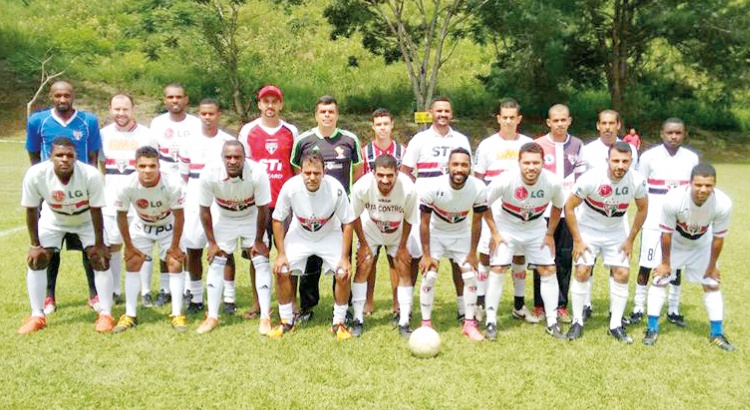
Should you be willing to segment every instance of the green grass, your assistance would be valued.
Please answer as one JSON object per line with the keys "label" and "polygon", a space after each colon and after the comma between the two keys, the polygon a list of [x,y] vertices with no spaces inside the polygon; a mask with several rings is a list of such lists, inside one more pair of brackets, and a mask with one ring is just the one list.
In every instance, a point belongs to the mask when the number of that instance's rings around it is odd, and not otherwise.
{"label": "green grass", "polygon": [[[445,265],[439,279],[435,322],[444,344],[437,359],[415,359],[389,323],[390,301],[386,272],[381,264],[375,314],[367,322],[363,338],[338,344],[328,332],[332,301],[328,279],[320,285],[324,296],[312,322],[277,342],[257,335],[257,322],[225,317],[221,327],[206,336],[194,333],[201,318],[190,317],[191,332],[177,335],[167,324],[168,308],[139,310],[140,327],[121,335],[97,335],[93,329],[94,313],[85,307],[86,287],[78,253],[64,253],[58,289],[59,311],[48,318],[48,329],[23,338],[14,334],[29,310],[25,281],[25,251],[29,240],[24,230],[0,237],[4,256],[0,261],[0,386],[0,408],[394,408],[401,409],[444,408],[742,408],[747,406],[750,323],[745,318],[750,305],[744,254],[746,250],[749,188],[742,179],[750,170],[746,165],[719,165],[719,184],[735,201],[733,224],[721,261],[728,336],[740,349],[730,355],[706,344],[708,328],[698,285],[684,286],[682,309],[690,324],[685,330],[665,323],[657,345],[651,348],[641,345],[642,325],[630,329],[637,343],[626,347],[606,337],[607,281],[602,268],[597,268],[594,299],[595,316],[587,325],[584,338],[577,342],[558,342],[545,334],[542,326],[523,324],[510,318],[512,284],[508,278],[501,307],[500,335],[496,343],[473,344],[463,338],[455,318],[455,298]],[[7,182],[0,197],[0,232],[23,224],[19,185],[28,160],[20,143],[0,143],[0,163]],[[245,261],[241,262],[238,275],[238,301],[244,311],[251,301]],[[117,305],[115,315],[123,314],[124,307]]]}

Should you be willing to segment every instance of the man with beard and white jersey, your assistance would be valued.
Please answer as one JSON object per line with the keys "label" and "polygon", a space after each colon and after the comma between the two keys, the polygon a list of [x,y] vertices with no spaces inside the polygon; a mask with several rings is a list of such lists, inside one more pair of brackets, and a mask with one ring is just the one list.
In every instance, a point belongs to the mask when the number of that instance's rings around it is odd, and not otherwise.
{"label": "man with beard and white jersey", "polygon": [[691,170],[690,186],[681,186],[670,191],[664,198],[660,226],[662,231],[661,242],[662,252],[660,265],[655,269],[652,283],[648,290],[648,325],[643,342],[646,346],[655,344],[659,329],[659,316],[666,297],[665,286],[675,274],[675,268],[683,268],[688,281],[701,284],[704,291],[703,300],[708,316],[710,327],[709,342],[726,351],[737,350],[726,338],[723,330],[724,302],[719,286],[721,278],[718,263],[728,229],[732,206],[730,198],[716,187],[716,171],[713,166],[702,162]]}
{"label": "man with beard and white jersey", "polygon": [[[59,137],[52,142],[49,159],[32,166],[27,171],[23,179],[21,204],[26,210],[26,223],[30,238],[30,246],[27,258],[27,286],[31,308],[31,317],[18,329],[18,334],[25,335],[46,328],[44,305],[47,276],[46,269],[53,252],[59,252],[65,234],[74,234],[78,236],[95,272],[95,282],[100,304],[100,311],[96,320],[95,331],[102,333],[110,332],[115,324],[112,315],[112,275],[109,269],[109,252],[103,240],[103,224],[101,208],[105,206],[102,177],[96,168],[76,160],[76,148],[68,137]],[[38,207],[43,203],[41,218]]]}
{"label": "man with beard and white jersey", "polygon": [[[104,221],[105,240],[109,247],[111,255],[110,266],[113,276],[113,288],[115,301],[121,299],[121,283],[122,240],[117,223],[117,212],[114,207],[117,189],[135,170],[135,152],[139,147],[148,146],[158,149],[158,143],[146,127],[136,122],[134,118],[134,104],[131,96],[127,94],[115,94],[110,101],[110,115],[113,122],[100,130],[102,141],[102,166],[104,174],[104,187],[107,206],[102,210]],[[150,283],[146,282],[142,290],[142,300],[145,308],[151,306]],[[132,220],[134,213],[131,209],[127,217]]]}
{"label": "man with beard and white jersey", "polygon": [[[560,220],[561,209],[564,205],[564,198],[560,179],[552,173],[543,169],[544,150],[536,143],[530,142],[523,145],[519,150],[518,161],[519,170],[506,171],[488,185],[487,201],[498,210],[492,212],[497,234],[492,239],[495,249],[490,258],[491,269],[488,282],[487,301],[486,337],[490,340],[495,340],[497,336],[497,311],[502,294],[505,272],[516,255],[522,255],[535,266],[541,278],[540,291],[544,302],[547,333],[559,339],[564,338],[558,322],[557,307],[559,288],[556,275],[554,233]],[[552,207],[548,225],[544,220],[543,215],[550,203]]]}
{"label": "man with beard and white jersey", "polygon": [[[188,331],[187,319],[182,312],[183,299],[184,275],[183,270],[185,254],[180,245],[184,222],[183,205],[185,199],[183,185],[178,176],[161,173],[160,168],[159,152],[149,145],[137,149],[135,156],[136,173],[129,176],[127,181],[118,187],[116,205],[118,226],[123,239],[126,270],[125,286],[126,308],[125,314],[120,317],[113,332],[120,333],[137,326],[137,304],[141,283],[140,275],[151,268],[144,263],[153,252],[154,245],[159,244],[159,259],[167,268],[172,297],[172,313],[170,317],[171,326],[178,332]],[[128,215],[131,209],[135,209],[135,217],[129,222]]]}
{"label": "man with beard and white jersey", "polygon": [[[349,259],[352,241],[354,215],[343,185],[337,179],[325,174],[325,162],[320,152],[316,150],[311,150],[300,158],[301,173],[292,178],[282,187],[273,216],[274,239],[277,250],[277,257],[273,269],[278,281],[278,293],[280,324],[267,334],[272,338],[279,338],[294,328],[295,320],[292,303],[294,292],[291,276],[300,274],[304,271],[308,258],[312,255],[316,255],[321,259],[324,272],[335,274],[333,317],[331,330],[338,340],[352,339],[352,334],[345,324],[345,320],[350,290],[351,265]],[[292,214],[292,220],[288,232],[284,232],[283,222]]]}
{"label": "man with beard and white jersey", "polygon": [[[167,112],[154,118],[151,123],[150,128],[152,135],[156,138],[159,145],[160,157],[160,169],[162,173],[169,175],[179,175],[179,152],[181,145],[191,137],[201,133],[201,121],[195,116],[187,113],[186,109],[190,98],[182,85],[174,82],[164,87],[163,94],[163,103],[166,108]],[[163,306],[171,300],[170,287],[170,276],[167,272],[167,266],[163,264],[160,267],[160,289],[155,302],[155,306]],[[144,268],[144,282],[151,283],[151,270]],[[147,268],[150,262],[146,262]]]}
{"label": "man with beard and white jersey", "polygon": [[237,241],[240,240],[240,247],[247,250],[255,269],[257,277],[255,283],[259,295],[260,317],[259,334],[266,335],[271,328],[270,309],[272,280],[269,262],[269,250],[265,240],[268,206],[271,200],[271,190],[268,176],[263,165],[245,158],[244,146],[238,141],[232,140],[224,143],[222,154],[222,162],[209,163],[201,174],[199,181],[200,195],[200,218],[208,242],[207,257],[209,264],[207,276],[207,300],[208,304],[207,317],[198,329],[198,333],[207,333],[219,326],[219,312],[224,282],[224,268],[227,262],[227,256],[232,255],[237,248]]}
{"label": "man with beard and white jersey", "polygon": [[414,185],[409,177],[398,171],[397,159],[388,154],[382,154],[372,164],[372,171],[359,179],[352,189],[351,200],[355,218],[353,225],[358,238],[357,261],[356,272],[352,286],[352,303],[354,315],[352,333],[356,338],[362,334],[363,328],[365,305],[368,288],[368,277],[376,268],[378,249],[385,246],[390,269],[394,269],[398,276],[397,296],[399,309],[399,330],[402,337],[408,337],[411,333],[409,325],[413,301],[413,282],[411,272],[412,255],[417,253],[418,244],[410,241],[410,232],[417,219],[417,200]]}
{"label": "man with beard and white jersey", "polygon": [[[519,148],[526,143],[533,141],[529,137],[517,132],[522,119],[518,102],[511,98],[505,98],[499,103],[496,120],[499,126],[499,131],[483,140],[478,146],[474,160],[474,176],[484,181],[488,185],[506,171],[514,171],[518,169]],[[512,311],[512,316],[530,323],[538,323],[539,319],[530,313],[524,302],[526,279],[526,263],[523,255],[514,256],[511,270],[514,283],[514,307]],[[477,310],[477,321],[483,321],[484,302],[490,265],[489,244],[490,240],[489,229],[487,225],[483,220],[481,234],[478,247],[479,255],[479,261],[477,277],[477,291],[478,295]],[[489,203],[494,215],[500,211],[501,202]]]}
{"label": "man with beard and white jersey", "polygon": [[[191,135],[179,149],[179,172],[186,184],[185,219],[184,234],[182,238],[182,244],[187,250],[187,267],[190,277],[190,282],[186,289],[189,293],[187,313],[196,313],[204,309],[203,297],[204,291],[202,280],[203,265],[202,260],[203,249],[207,244],[207,239],[200,220],[200,189],[199,178],[205,166],[213,162],[221,162],[222,152],[225,142],[237,139],[218,128],[221,115],[219,102],[209,97],[201,101],[199,107],[199,116],[201,120],[201,133],[197,135]],[[233,269],[234,265],[233,255],[227,255],[227,269]]]}
{"label": "man with beard and white jersey", "polygon": [[[662,206],[667,193],[675,188],[689,184],[690,173],[699,160],[698,155],[681,146],[687,134],[684,122],[677,118],[671,118],[662,123],[661,134],[662,144],[649,149],[641,157],[638,170],[647,180],[649,203],[648,216],[644,224],[641,239],[639,269],[635,290],[633,311],[630,317],[631,324],[642,321],[646,300],[647,286],[651,270],[661,262],[661,231],[659,227]],[[681,270],[677,270],[677,277],[669,288],[667,321],[683,326],[687,325],[684,318],[679,312]]]}
{"label": "man with beard and white jersey", "polygon": [[[469,139],[465,136],[451,127],[453,116],[452,102],[446,97],[438,97],[432,101],[429,111],[433,122],[431,127],[414,135],[409,142],[402,161],[401,170],[413,179],[416,175],[415,184],[418,196],[435,182],[431,179],[446,174],[449,155],[452,150],[460,147],[471,153]],[[457,298],[457,317],[460,322],[464,319],[464,304],[462,275],[458,265],[458,261],[452,261],[451,266]],[[415,238],[420,240],[418,227],[413,227],[412,234]]]}
{"label": "man with beard and white jersey", "polygon": [[[610,148],[607,168],[595,168],[582,175],[576,183],[574,193],[568,199],[565,205],[566,222],[574,240],[575,277],[571,284],[571,296],[573,308],[573,323],[567,334],[568,339],[573,340],[583,337],[583,311],[586,298],[589,293],[588,278],[592,272],[597,255],[601,254],[603,264],[611,270],[610,284],[610,321],[608,333],[620,342],[632,343],[632,339],[626,332],[622,324],[622,318],[628,297],[629,261],[634,240],[642,226],[647,214],[647,197],[646,182],[642,175],[634,170],[630,170],[632,151],[629,144],[619,141]],[[629,233],[626,223],[627,210],[631,200],[635,201],[637,211]]]}
{"label": "man with beard and white jersey", "polygon": [[[440,258],[445,257],[459,264],[463,286],[464,314],[462,333],[470,340],[480,342],[485,339],[476,325],[475,314],[477,297],[476,280],[477,258],[476,251],[481,229],[481,219],[488,209],[485,183],[471,175],[471,157],[468,150],[460,147],[452,150],[448,158],[448,174],[432,179],[430,185],[420,193],[420,237],[423,254],[419,267],[423,275],[420,291],[420,302],[422,317],[422,326],[433,327],[431,317],[435,294],[435,288]],[[491,232],[495,235],[494,224],[490,224]],[[472,212],[472,219],[467,218]]]}
{"label": "man with beard and white jersey", "polygon": [[[271,197],[266,228],[269,244],[272,244],[271,215],[275,208],[276,199],[284,183],[295,174],[291,161],[291,155],[295,142],[298,138],[298,128],[279,118],[284,106],[282,91],[274,85],[266,85],[258,91],[257,102],[260,116],[241,128],[238,139],[244,146],[247,157],[261,164],[265,164],[271,187]],[[247,319],[254,319],[260,315],[260,308],[257,291],[255,272],[251,265],[250,274],[253,292],[253,305],[244,316]],[[224,287],[224,306],[227,313],[235,303],[236,293],[235,280],[225,280]],[[250,257],[243,254],[243,257]]]}

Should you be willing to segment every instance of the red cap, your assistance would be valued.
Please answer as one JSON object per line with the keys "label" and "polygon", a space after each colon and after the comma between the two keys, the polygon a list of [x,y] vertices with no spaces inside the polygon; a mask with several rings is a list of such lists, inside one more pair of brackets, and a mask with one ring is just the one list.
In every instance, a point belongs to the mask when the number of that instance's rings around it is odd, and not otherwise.
{"label": "red cap", "polygon": [[261,99],[265,97],[265,96],[272,95],[276,96],[279,100],[283,100],[281,90],[277,87],[273,85],[266,85],[259,91],[258,95],[258,99]]}

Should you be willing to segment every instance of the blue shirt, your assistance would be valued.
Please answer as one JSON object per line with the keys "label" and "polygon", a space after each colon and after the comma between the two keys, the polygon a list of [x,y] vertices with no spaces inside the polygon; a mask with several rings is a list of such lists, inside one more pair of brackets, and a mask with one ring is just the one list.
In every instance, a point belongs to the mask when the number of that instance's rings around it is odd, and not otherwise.
{"label": "blue shirt", "polygon": [[51,153],[52,141],[59,136],[64,136],[69,138],[75,146],[78,159],[83,162],[88,162],[88,153],[92,151],[99,151],[102,147],[98,119],[94,114],[80,110],[76,110],[72,117],[66,122],[57,116],[52,108],[35,113],[30,117],[27,126],[26,150],[31,153],[40,152],[42,161],[49,159]]}

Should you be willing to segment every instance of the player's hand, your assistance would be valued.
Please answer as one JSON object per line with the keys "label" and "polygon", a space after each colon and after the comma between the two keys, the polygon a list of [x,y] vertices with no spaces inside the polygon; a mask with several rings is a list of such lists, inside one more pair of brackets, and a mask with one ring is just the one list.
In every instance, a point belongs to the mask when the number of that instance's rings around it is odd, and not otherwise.
{"label": "player's hand", "polygon": [[250,254],[251,258],[258,255],[263,256],[269,258],[270,256],[270,251],[267,245],[261,240],[256,239],[250,249]]}
{"label": "player's hand", "polygon": [[419,263],[419,270],[424,276],[428,271],[432,270],[437,272],[438,268],[438,264],[437,261],[426,255],[423,255]]}
{"label": "player's hand", "polygon": [[92,268],[97,271],[104,271],[109,269],[109,263],[111,256],[108,247],[103,244],[98,245],[93,245],[86,249],[87,254],[91,263]]}
{"label": "player's hand", "polygon": [[273,272],[277,275],[282,275],[290,273],[290,266],[285,254],[278,254],[274,263]]}
{"label": "player's hand", "polygon": [[336,279],[341,279],[347,282],[350,278],[351,272],[351,264],[349,260],[348,256],[340,259],[339,263],[337,264],[336,271],[333,273],[336,275]]}
{"label": "player's hand", "polygon": [[720,282],[720,272],[718,268],[716,267],[712,267],[714,268],[708,268],[704,276],[704,278],[708,278],[712,279],[716,282],[717,286]]}
{"label": "player's hand", "polygon": [[170,247],[166,253],[166,259],[169,264],[170,259],[181,264],[185,263],[186,254],[178,247]]}
{"label": "player's hand", "polygon": [[490,241],[489,245],[490,255],[494,254],[498,246],[499,246],[504,243],[507,244],[507,243],[504,239],[499,233],[496,233],[491,235]]}
{"label": "player's hand", "polygon": [[476,254],[474,253],[469,253],[462,267],[463,268],[467,263],[475,273],[478,271],[478,262],[479,262]]}
{"label": "player's hand", "polygon": [[652,283],[658,286],[663,286],[667,283],[666,279],[670,277],[671,271],[671,266],[667,264],[661,263],[653,270],[653,276]]}
{"label": "player's hand", "polygon": [[545,235],[543,241],[543,242],[540,247],[541,248],[548,247],[548,248],[553,259],[555,258],[556,250],[554,237],[552,235],[546,234]]}
{"label": "player's hand", "polygon": [[128,247],[126,246],[124,250],[124,258],[127,268],[135,270],[140,268],[146,259],[146,255],[135,247]]}
{"label": "player's hand", "polygon": [[213,259],[218,256],[221,257],[226,257],[226,254],[221,250],[216,242],[212,242],[214,243],[209,243],[207,247],[207,260],[209,264],[212,263]]}
{"label": "player's hand", "polygon": [[27,261],[28,266],[33,270],[42,270],[47,268],[49,261],[52,256],[52,252],[49,250],[40,246],[35,247],[31,246],[28,252]]}
{"label": "player's hand", "polygon": [[411,264],[412,257],[409,252],[407,248],[399,246],[396,253],[395,258],[397,261],[408,266]]}
{"label": "player's hand", "polygon": [[592,252],[591,248],[582,240],[576,240],[578,241],[574,241],[573,254],[573,258],[574,262],[583,257],[586,252]]}
{"label": "player's hand", "polygon": [[357,250],[357,264],[360,265],[373,258],[372,252],[368,244],[364,243],[360,243]]}
{"label": "player's hand", "polygon": [[626,254],[627,258],[631,258],[633,244],[631,240],[630,239],[626,239],[620,247],[619,250]]}

